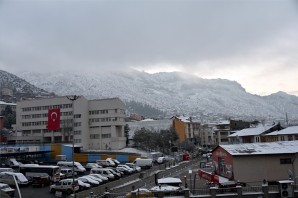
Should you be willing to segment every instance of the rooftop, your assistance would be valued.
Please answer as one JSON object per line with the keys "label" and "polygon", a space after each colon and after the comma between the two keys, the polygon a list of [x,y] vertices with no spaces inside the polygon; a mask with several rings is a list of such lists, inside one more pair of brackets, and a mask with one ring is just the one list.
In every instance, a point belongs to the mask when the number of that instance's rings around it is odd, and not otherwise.
{"label": "rooftop", "polygon": [[229,153],[234,156],[249,155],[257,155],[278,154],[291,154],[298,153],[298,140],[294,141],[287,141],[275,142],[255,143],[236,144],[230,145],[220,145],[220,148],[221,147]]}
{"label": "rooftop", "polygon": [[267,134],[268,136],[279,135],[285,135],[298,134],[298,126],[294,126],[290,127],[283,129],[279,131],[275,131],[271,133]]}
{"label": "rooftop", "polygon": [[228,136],[230,137],[234,137],[251,136],[260,135],[271,128],[277,125],[278,124],[273,124],[275,125],[259,125],[256,127],[249,128],[243,129],[234,133]]}

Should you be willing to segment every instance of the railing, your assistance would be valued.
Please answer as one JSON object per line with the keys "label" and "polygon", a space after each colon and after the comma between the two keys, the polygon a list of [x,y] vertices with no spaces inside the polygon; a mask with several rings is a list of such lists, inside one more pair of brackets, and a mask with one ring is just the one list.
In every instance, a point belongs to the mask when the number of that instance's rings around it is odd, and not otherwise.
{"label": "railing", "polygon": [[262,187],[260,186],[245,186],[247,187],[243,187],[242,190],[244,193],[251,192],[262,192]]}
{"label": "railing", "polygon": [[277,185],[273,185],[271,186],[272,185],[268,186],[268,191],[271,192],[279,192],[279,186]]}

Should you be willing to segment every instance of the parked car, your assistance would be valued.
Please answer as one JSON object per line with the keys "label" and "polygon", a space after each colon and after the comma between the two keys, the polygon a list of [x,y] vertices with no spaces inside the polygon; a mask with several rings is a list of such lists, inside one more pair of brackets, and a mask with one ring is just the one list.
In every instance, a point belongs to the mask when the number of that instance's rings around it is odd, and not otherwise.
{"label": "parked car", "polygon": [[100,179],[105,183],[108,182],[109,179],[106,177],[99,174],[89,174],[89,175],[96,177]]}
{"label": "parked car", "polygon": [[157,163],[160,164],[162,164],[166,162],[166,158],[164,157],[158,157],[157,159]]}
{"label": "parked car", "polygon": [[79,189],[80,191],[85,190],[90,188],[92,186],[88,183],[86,183],[80,180],[76,180],[78,181]]}
{"label": "parked car", "polygon": [[[15,185],[15,181],[16,179],[16,181],[18,184],[19,185],[25,185],[29,184],[29,182],[27,178],[21,173],[9,172],[1,172],[0,175],[0,182],[5,183],[11,185]],[[14,176],[15,178],[15,179],[14,181]]]}
{"label": "parked car", "polygon": [[90,170],[90,174],[99,174],[108,178],[109,180],[110,181],[115,179],[114,173],[113,175],[111,171],[104,168],[94,168]]}
{"label": "parked car", "polygon": [[128,174],[131,174],[135,171],[127,165],[123,165],[123,163],[121,166],[121,164],[116,167],[122,167],[126,169]]}
{"label": "parked car", "polygon": [[122,176],[122,174],[115,171],[111,168],[107,167],[106,169],[110,171],[115,177],[115,179],[120,179]]}
{"label": "parked car", "polygon": [[135,164],[143,169],[144,168],[151,168],[153,166],[153,162],[152,159],[144,159],[138,158],[132,163]]}
{"label": "parked car", "polygon": [[75,172],[73,173],[73,172],[72,168],[66,168],[62,167],[60,171],[61,173],[65,175],[65,178],[72,178],[73,176],[73,174],[76,176],[77,174],[77,172]]}
{"label": "parked car", "polygon": [[87,183],[94,187],[99,185],[100,183],[97,181],[89,177],[83,176],[76,179],[83,181],[81,182]]}
{"label": "parked car", "polygon": [[50,179],[49,175],[45,174],[43,175],[37,176],[33,176],[32,181],[32,186],[38,186],[42,187],[46,185],[50,185],[51,183],[51,177]]}
{"label": "parked car", "polygon": [[127,163],[125,164],[134,170],[134,172],[141,172],[141,167],[138,166],[132,163]]}
{"label": "parked car", "polygon": [[59,181],[55,183],[50,186],[50,192],[55,193],[56,191],[60,191],[65,192],[68,194],[71,194],[73,191],[74,188],[74,191],[78,191],[79,189],[78,181],[76,181],[75,179],[74,184],[72,179],[65,179],[60,181]]}
{"label": "parked car", "polygon": [[110,165],[110,163],[106,160],[96,160],[96,163],[102,167],[106,167]]}
{"label": "parked car", "polygon": [[14,197],[15,190],[8,185],[9,184],[0,183],[0,190],[5,193],[11,197]]}
{"label": "parked car", "polygon": [[86,175],[83,177],[88,177],[94,180],[99,182],[99,184],[103,183],[103,180],[97,177],[90,175]]}
{"label": "parked car", "polygon": [[101,168],[101,166],[96,163],[87,163],[85,167],[87,171],[89,171],[93,168]]}

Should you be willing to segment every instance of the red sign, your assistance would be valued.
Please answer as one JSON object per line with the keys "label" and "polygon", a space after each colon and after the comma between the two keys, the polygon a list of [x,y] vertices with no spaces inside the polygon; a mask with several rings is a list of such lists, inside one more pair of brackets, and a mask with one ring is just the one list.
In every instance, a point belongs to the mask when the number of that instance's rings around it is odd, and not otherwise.
{"label": "red sign", "polygon": [[212,173],[205,171],[201,169],[198,170],[198,175],[202,178],[211,182],[213,182],[214,175]]}
{"label": "red sign", "polygon": [[48,130],[56,130],[60,129],[60,109],[49,109],[48,112]]}

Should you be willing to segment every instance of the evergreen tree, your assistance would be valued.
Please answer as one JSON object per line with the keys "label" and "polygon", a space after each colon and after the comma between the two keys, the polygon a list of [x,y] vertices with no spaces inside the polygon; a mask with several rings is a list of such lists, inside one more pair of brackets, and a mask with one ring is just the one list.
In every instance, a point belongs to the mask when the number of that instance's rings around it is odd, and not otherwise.
{"label": "evergreen tree", "polygon": [[129,142],[129,133],[130,129],[127,123],[124,127],[124,135],[126,138],[126,146],[128,146]]}
{"label": "evergreen tree", "polygon": [[1,114],[4,118],[4,128],[11,129],[12,129],[12,124],[15,124],[16,122],[16,113],[12,111],[11,107],[10,106],[6,106],[6,108],[5,109],[1,111]]}

